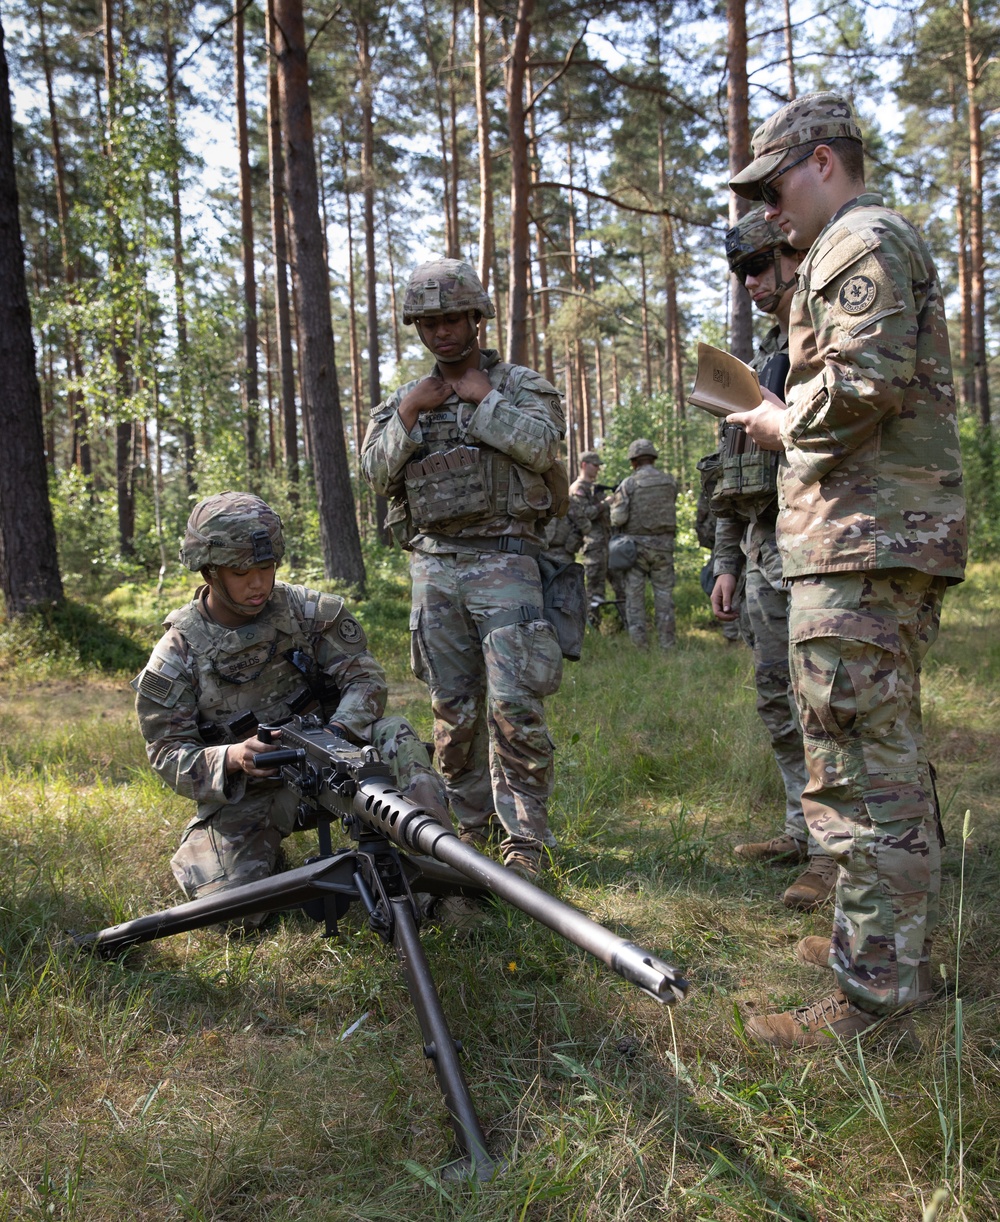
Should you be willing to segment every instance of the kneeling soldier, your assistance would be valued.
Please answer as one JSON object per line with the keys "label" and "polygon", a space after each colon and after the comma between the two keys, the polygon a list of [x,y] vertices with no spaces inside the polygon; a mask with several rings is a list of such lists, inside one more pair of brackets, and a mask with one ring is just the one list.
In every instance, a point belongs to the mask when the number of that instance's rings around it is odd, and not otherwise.
{"label": "kneeling soldier", "polygon": [[[281,842],[293,829],[297,797],[277,782],[275,771],[254,766],[253,755],[276,748],[257,738],[258,725],[276,722],[294,713],[317,712],[353,742],[374,745],[391,766],[401,791],[450,825],[443,781],[430,765],[427,749],[404,718],[383,718],[388,693],[383,670],[368,651],[364,630],[338,597],[274,580],[284,549],[280,517],[258,497],[242,492],[225,492],[200,502],[191,513],[180,555],[183,562],[205,579],[192,601],[166,617],[166,631],[134,684],[138,717],[152,767],[172,789],[198,803],[170,865],[177,880],[191,900],[275,874]],[[260,920],[246,917],[247,927]]]}

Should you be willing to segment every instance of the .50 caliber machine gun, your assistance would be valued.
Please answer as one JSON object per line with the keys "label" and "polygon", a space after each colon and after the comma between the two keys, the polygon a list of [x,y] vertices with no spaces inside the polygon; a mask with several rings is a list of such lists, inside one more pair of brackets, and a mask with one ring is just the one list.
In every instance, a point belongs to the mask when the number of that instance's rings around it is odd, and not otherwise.
{"label": ".50 caliber machine gun", "polygon": [[[310,715],[274,727],[260,727],[259,738],[269,743],[279,731],[282,748],[255,757],[255,766],[280,768],[280,780],[299,797],[298,827],[318,827],[319,855],[300,867],[76,938],[79,944],[107,957],[138,943],[259,913],[300,907],[313,919],[324,922],[329,936],[337,932],[337,922],[352,902],[361,901],[373,929],[396,950],[423,1036],[424,1055],[432,1061],[462,1156],[444,1170],[447,1177],[489,1179],[500,1169],[486,1149],[485,1138],[458,1059],[461,1047],[451,1036],[419,937],[420,909],[413,895],[497,895],[591,954],[660,1003],[681,1001],[689,985],[674,968],[466,845],[430,812],[404,798],[395,786],[390,769],[373,747],[357,747]],[[333,851],[330,832],[331,820],[336,818],[357,845]]]}

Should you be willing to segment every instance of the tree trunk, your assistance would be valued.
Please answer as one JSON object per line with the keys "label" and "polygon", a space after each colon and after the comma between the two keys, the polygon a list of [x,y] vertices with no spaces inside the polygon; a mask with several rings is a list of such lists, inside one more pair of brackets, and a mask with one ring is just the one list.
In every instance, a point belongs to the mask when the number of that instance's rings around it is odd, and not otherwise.
{"label": "tree trunk", "polygon": [[529,187],[529,164],[524,95],[525,73],[530,41],[531,23],[535,0],[518,0],[513,42],[507,66],[507,102],[511,159],[510,222],[507,359],[510,363],[525,365],[528,359],[527,342],[528,272],[530,260],[528,213]]}
{"label": "tree trunk", "polygon": [[388,265],[388,284],[390,295],[390,308],[395,360],[398,366],[402,359],[400,335],[398,316],[394,258],[393,251],[393,236],[391,226],[391,218],[388,197],[384,195],[383,202],[386,242],[386,254]]}
{"label": "tree trunk", "polygon": [[289,498],[293,505],[298,503],[299,464],[294,365],[288,282],[288,256],[285,217],[285,173],[281,134],[273,0],[268,0],[267,13],[268,73],[268,136],[270,204],[274,265],[274,291],[280,387],[280,411],[283,441],[283,459],[289,483]]}
{"label": "tree trunk", "polygon": [[985,265],[984,252],[982,120],[982,111],[978,96],[979,74],[979,56],[976,50],[975,20],[970,0],[962,0],[969,143],[969,200],[970,290],[972,326],[972,375],[976,407],[985,442],[984,451],[991,460],[992,448],[990,436],[991,419],[986,338]]}
{"label": "tree trunk", "polygon": [[433,81],[435,110],[439,133],[440,149],[441,200],[445,226],[445,253],[447,257],[457,258],[458,242],[454,229],[451,202],[451,168],[449,164],[449,137],[441,79],[441,65],[436,54],[427,0],[423,0],[423,31],[428,63]]}
{"label": "tree trunk", "polygon": [[351,191],[348,176],[348,155],[343,116],[341,120],[342,140],[341,148],[345,190],[346,220],[348,247],[349,336],[352,388],[352,401],[355,441],[355,464],[360,498],[364,496],[364,486],[361,480],[360,459],[362,440],[362,411],[363,387],[356,310],[354,247]]}
{"label": "tree trunk", "polygon": [[259,460],[257,431],[259,407],[258,366],[258,333],[254,251],[253,210],[249,158],[249,146],[245,86],[244,47],[244,0],[233,0],[234,24],[234,80],[238,153],[242,256],[244,280],[244,366],[242,379],[246,461],[249,487],[253,491],[258,490]]}
{"label": "tree trunk", "polygon": [[785,54],[788,77],[788,94],[789,102],[797,97],[794,61],[792,24],[790,8],[790,0],[784,0],[784,28]]}
{"label": "tree trunk", "polygon": [[[167,28],[165,32],[165,56],[167,119],[172,147],[168,177],[170,185],[171,201],[177,368],[177,397],[178,409],[174,414],[180,426],[185,480],[188,496],[192,498],[196,495],[196,483],[194,475],[195,441],[192,419],[189,348],[186,315],[186,274],[183,245],[179,163],[182,149],[178,132],[175,69],[175,48],[173,40],[172,5],[167,4]],[[161,440],[157,423],[157,456],[160,463]]]}
{"label": "tree trunk", "polygon": [[323,244],[319,213],[317,181],[302,0],[274,0],[281,123],[286,165],[292,256],[302,337],[303,383],[307,391],[313,443],[312,453],[320,523],[320,534],[326,577],[364,588],[365,574],[351,486],[340,406],[332,327],[328,270],[322,256]]}
{"label": "tree trunk", "polygon": [[[129,393],[127,357],[120,338],[117,312],[120,289],[124,273],[124,239],[115,203],[110,189],[107,193],[109,279],[112,302],[111,344],[116,376],[114,414],[120,410]],[[119,544],[122,556],[131,556],[134,551],[134,527],[135,515],[131,476],[132,446],[132,428],[130,422],[118,421],[116,425],[115,463]],[[105,153],[109,166],[108,178],[111,178],[110,164],[115,156],[114,141],[114,122],[116,107],[116,69],[114,39],[114,0],[102,0],[102,16],[105,81],[107,100],[105,114],[106,136]]]}
{"label": "tree trunk", "polygon": [[38,605],[59,601],[63,595],[58,563],[54,524],[48,496],[40,391],[37,376],[19,216],[13,145],[13,126],[3,28],[0,24],[0,368],[4,370],[0,385],[0,429],[4,438],[5,460],[0,466],[0,584],[8,615],[20,614]]}
{"label": "tree trunk", "polygon": [[[533,107],[529,115],[529,126],[532,151],[530,170],[533,187],[532,205],[535,220],[539,282],[539,291],[544,339],[542,349],[545,378],[554,385],[554,367],[553,352],[549,334],[550,322],[550,306],[548,294],[548,273],[544,229],[541,220],[541,204],[538,187],[534,185],[539,181],[535,110]],[[526,77],[527,88],[531,93],[531,76],[529,67]]]}
{"label": "tree trunk", "polygon": [[[750,162],[750,143],[748,98],[746,0],[727,0],[728,119],[729,169],[731,179]],[[731,274],[731,324],[730,347],[734,355],[745,361],[752,359],[753,346],[751,298],[741,282]],[[750,208],[750,202],[730,191],[729,204],[729,223],[732,227]]]}
{"label": "tree trunk", "polygon": [[[484,0],[474,0],[475,87],[479,160],[480,212],[479,239],[479,276],[485,290],[489,293],[491,270],[494,258],[494,244],[492,179],[487,88],[486,41],[484,10]],[[486,344],[487,324],[485,318],[480,325],[479,343]]]}
{"label": "tree trunk", "polygon": [[452,257],[462,258],[461,231],[459,209],[460,149],[458,133],[457,52],[459,8],[459,0],[453,0],[451,35],[449,45],[449,112],[450,158],[451,178],[448,196],[448,209],[451,217],[450,230],[454,245]]}

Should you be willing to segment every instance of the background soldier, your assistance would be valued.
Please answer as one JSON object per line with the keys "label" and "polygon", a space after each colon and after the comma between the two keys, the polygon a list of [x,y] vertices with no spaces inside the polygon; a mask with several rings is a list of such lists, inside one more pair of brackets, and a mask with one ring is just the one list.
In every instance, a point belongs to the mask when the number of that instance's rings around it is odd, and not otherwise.
{"label": "background soldier", "polygon": [[[596,451],[587,451],[580,455],[580,472],[570,489],[571,499],[585,519],[585,525],[582,560],[585,573],[590,625],[596,628],[600,626],[602,609],[605,604],[606,584],[609,576],[608,565],[608,549],[611,530],[608,501],[604,489],[598,487],[596,483],[602,461]],[[616,599],[624,599],[624,585],[611,574],[612,585]],[[615,606],[624,625],[623,604],[619,602]]]}
{"label": "background soldier", "polygon": [[543,845],[550,840],[545,807],[553,785],[553,748],[544,719],[543,698],[559,689],[563,658],[552,626],[543,618],[538,558],[554,497],[568,492],[565,470],[557,459],[566,425],[558,393],[539,373],[501,362],[496,351],[479,349],[478,321],[496,312],[470,264],[442,257],[416,268],[405,290],[404,323],[416,322],[420,338],[437,360],[429,377],[405,385],[374,409],[362,456],[364,476],[375,491],[392,498],[388,521],[401,545],[412,551],[411,645],[414,674],[429,685],[435,721],[435,746],[464,842],[480,848],[487,843],[494,813],[507,831],[501,847],[505,864],[531,878],[541,869]]}
{"label": "background soldier", "polygon": [[651,441],[641,438],[630,443],[627,453],[633,472],[622,481],[612,499],[610,515],[612,525],[633,540],[636,548],[636,563],[625,573],[626,619],[630,638],[635,646],[647,647],[645,588],[647,576],[653,588],[655,622],[659,646],[664,649],[675,645],[675,620],[672,593],[674,582],[674,549],[677,485],[673,475],[655,468],[657,453]]}
{"label": "background soldier", "polygon": [[[197,808],[170,863],[175,877],[190,900],[270,876],[275,871],[281,841],[293,830],[297,798],[276,780],[275,770],[255,767],[252,756],[281,746],[260,742],[256,727],[302,712],[318,712],[354,743],[374,744],[391,765],[400,790],[450,825],[443,779],[431,768],[427,749],[404,718],[383,718],[388,693],[383,670],[367,650],[365,632],[338,597],[274,580],[285,549],[280,517],[260,499],[244,492],[225,492],[199,502],[190,515],[180,555],[182,562],[205,579],[192,601],[165,618],[165,632],[133,686],[137,693],[136,709],[152,767],[174,791],[197,802]],[[243,919],[247,928],[259,923],[263,916]]]}
{"label": "background soldier", "polygon": [[[716,515],[712,508],[712,500],[722,473],[722,464],[720,452],[716,451],[698,461],[697,467],[702,481],[696,505],[695,533],[700,545],[711,553],[700,571],[700,584],[710,604],[715,582],[715,549]],[[732,643],[742,642],[738,620],[723,619],[717,622],[726,640]],[[737,586],[737,598],[742,597],[742,590]]]}
{"label": "background soldier", "polygon": [[[784,833],[767,841],[737,845],[734,852],[745,861],[808,863],[807,869],[783,894],[785,905],[809,911],[829,901],[836,887],[837,865],[809,834],[802,808],[802,794],[807,780],[801,728],[798,721],[789,668],[788,601],[776,539],[778,454],[758,448],[737,425],[722,425],[721,474],[711,505],[716,510],[714,612],[721,621],[738,622],[753,654],[758,713],[768,731],[786,794]],[[742,279],[758,310],[773,317],[776,324],[766,334],[751,362],[762,384],[782,399],[788,368],[788,320],[801,253],[789,247],[780,228],[764,219],[764,208],[756,208],[726,234],[726,251],[730,269]],[[744,589],[738,612],[736,590],[742,573]]]}
{"label": "background soldier", "polygon": [[840,865],[832,942],[805,938],[796,949],[800,960],[833,969],[838,989],[809,1007],[747,1021],[750,1037],[776,1045],[819,1044],[833,1033],[847,1038],[930,995],[929,957],[940,889],[940,825],[921,729],[919,688],[921,661],[937,634],[945,588],[965,574],[966,524],[956,410],[941,284],[928,248],[913,226],[865,189],[862,136],[848,102],[833,93],[804,94],[771,117],[753,136],[754,160],[730,183],[735,191],[766,202],[765,217],[776,223],[794,248],[809,251],[800,267],[789,327],[791,370],[786,386],[789,408],[765,390],[761,406],[733,417],[761,447],[784,451],[777,536],[790,595],[791,671],[804,734],[809,781],[803,797],[809,829]]}

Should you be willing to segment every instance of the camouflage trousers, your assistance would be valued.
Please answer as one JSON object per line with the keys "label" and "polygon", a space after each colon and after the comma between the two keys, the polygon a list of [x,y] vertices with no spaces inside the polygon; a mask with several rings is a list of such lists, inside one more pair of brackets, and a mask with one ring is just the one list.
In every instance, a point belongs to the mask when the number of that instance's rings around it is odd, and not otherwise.
{"label": "camouflage trousers", "polygon": [[[625,625],[625,592],[624,573],[619,571],[611,572],[608,568],[608,548],[606,540],[601,547],[583,551],[581,561],[584,567],[588,608],[588,619],[596,627],[600,622],[606,596],[606,585],[610,581],[616,602],[613,609],[617,612],[623,626]],[[595,599],[598,605],[594,607]]]}
{"label": "camouflage trousers", "polygon": [[753,655],[757,711],[770,737],[773,754],[781,775],[786,797],[784,831],[786,835],[809,842],[809,855],[821,854],[822,850],[808,831],[802,805],[802,794],[807,782],[803,740],[792,688],[789,661],[789,592],[782,582],[781,559],[773,535],[761,546],[758,557],[748,559],[745,567],[739,623],[743,638]]}
{"label": "camouflage trousers", "polygon": [[553,745],[544,719],[543,698],[557,691],[562,677],[562,657],[552,625],[537,616],[543,600],[537,562],[530,557],[508,554],[430,554],[415,552],[412,557],[411,663],[415,676],[429,686],[433,712],[436,756],[447,785],[451,806],[463,829],[486,828],[495,814],[507,832],[507,846],[518,841],[549,842],[546,804],[553,788]]}
{"label": "camouflage trousers", "polygon": [[803,732],[809,778],[802,800],[808,824],[819,845],[839,863],[831,962],[842,991],[863,1009],[884,1014],[918,998],[917,969],[928,961],[940,890],[940,844],[935,799],[923,743],[919,693],[921,661],[938,633],[945,580],[907,568],[866,572],[831,573],[792,579],[789,622],[792,676]]}
{"label": "camouflage trousers", "polygon": [[645,595],[647,577],[653,589],[654,613],[658,642],[660,648],[669,648],[675,644],[675,617],[672,591],[674,587],[674,534],[658,535],[632,535],[637,553],[635,564],[625,572],[626,621],[631,642],[640,648],[648,645]]}
{"label": "camouflage trousers", "polygon": [[[185,830],[180,846],[171,860],[171,871],[190,900],[272,876],[281,842],[293,830],[298,797],[276,782],[264,780],[249,784],[243,798],[204,814],[200,812]],[[392,768],[397,787],[409,798],[429,808],[450,826],[447,814],[447,797],[442,777],[431,767],[427,748],[404,718],[392,717],[373,722],[366,737]]]}

